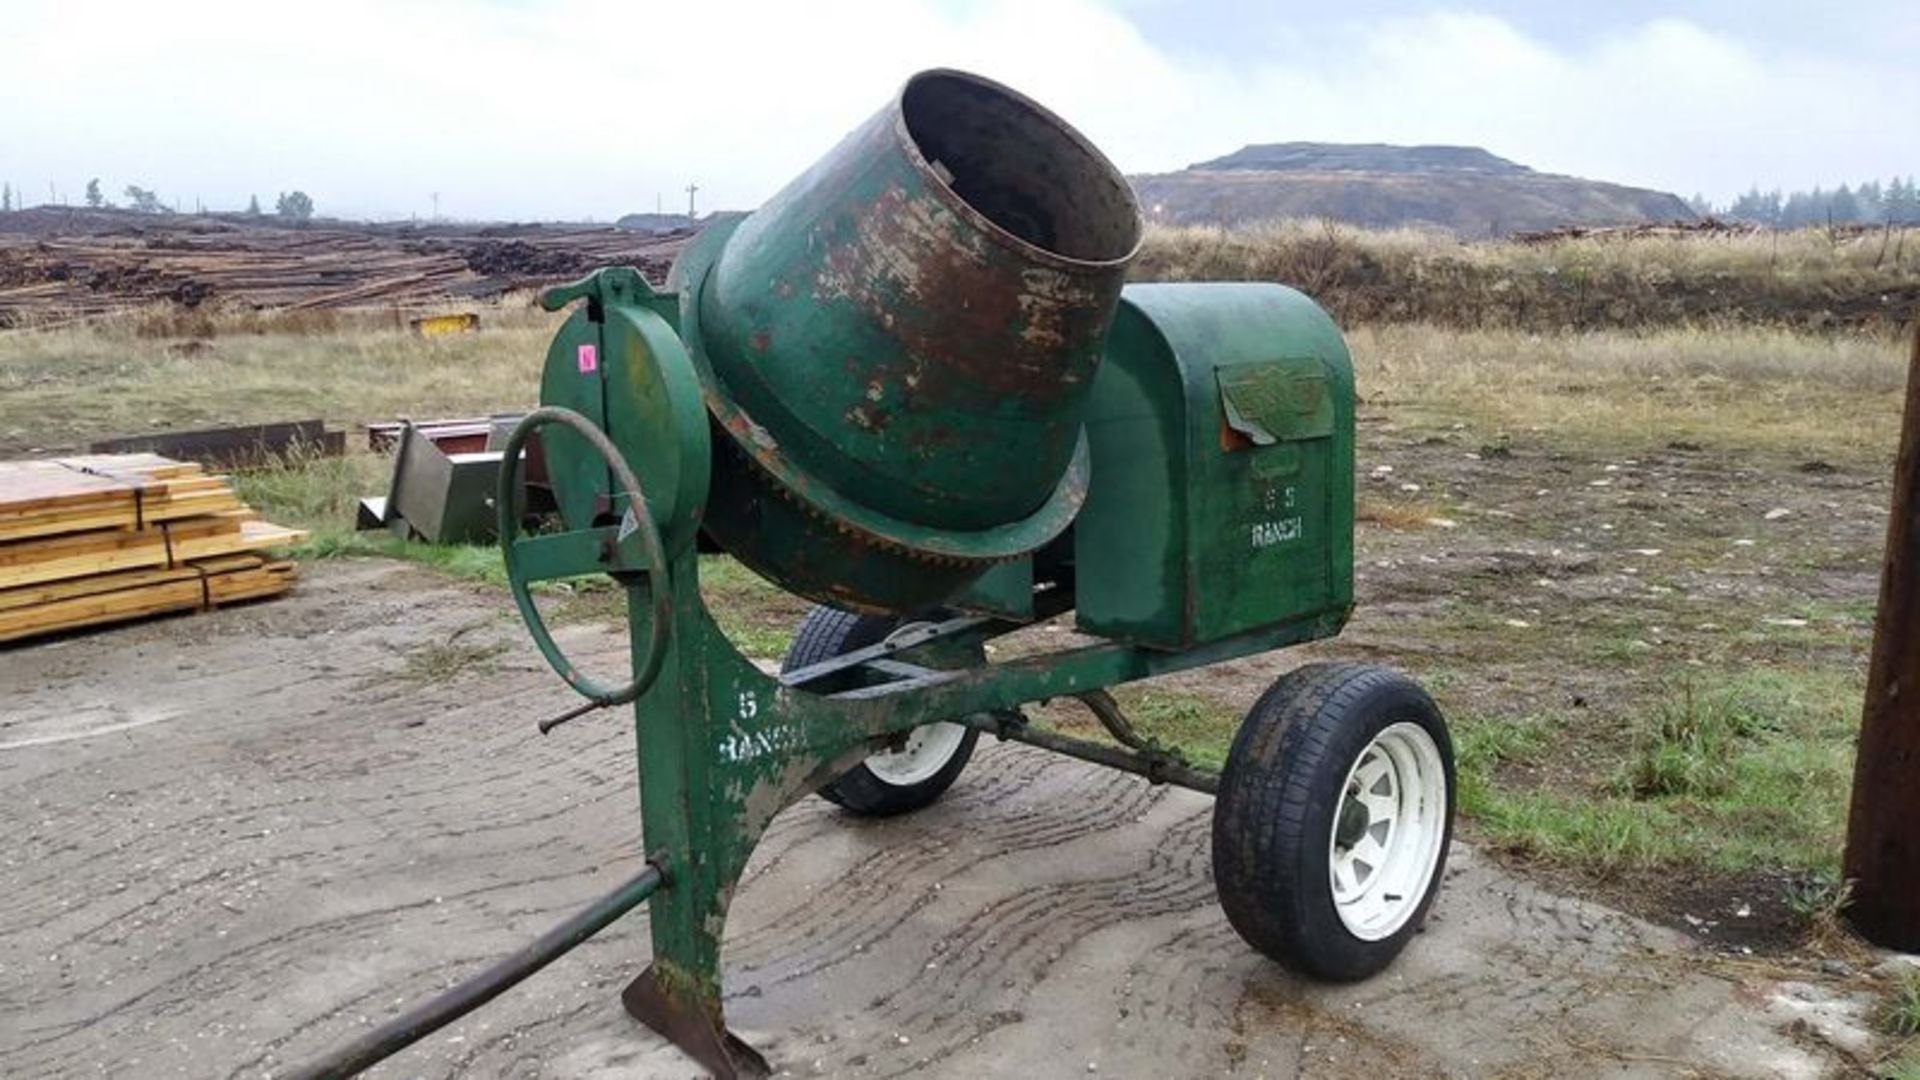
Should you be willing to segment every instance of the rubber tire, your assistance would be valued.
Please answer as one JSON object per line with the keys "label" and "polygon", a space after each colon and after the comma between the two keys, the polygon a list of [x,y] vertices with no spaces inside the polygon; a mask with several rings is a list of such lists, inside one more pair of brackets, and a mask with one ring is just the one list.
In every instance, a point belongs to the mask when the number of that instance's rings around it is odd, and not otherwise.
{"label": "rubber tire", "polygon": [[[1388,669],[1364,665],[1323,663],[1305,666],[1278,679],[1252,707],[1235,738],[1220,779],[1212,823],[1212,861],[1219,900],[1231,925],[1253,948],[1297,973],[1328,981],[1357,981],[1387,968],[1422,925],[1443,880],[1454,820],[1456,781],[1453,751],[1445,720],[1427,694],[1408,677]],[[1414,913],[1397,932],[1374,942],[1348,931],[1336,909],[1329,875],[1328,846],[1347,773],[1380,731],[1400,720],[1418,723],[1436,741],[1447,786],[1445,827],[1434,872]]]}
{"label": "rubber tire", "polygon": [[[903,786],[885,781],[861,763],[819,789],[817,794],[856,815],[879,817],[899,815],[924,808],[934,802],[952,785],[969,761],[980,732],[969,728],[958,748],[938,773],[918,783]],[[907,620],[896,617],[860,615],[817,604],[805,615],[783,660],[783,673],[814,664],[880,642]]]}

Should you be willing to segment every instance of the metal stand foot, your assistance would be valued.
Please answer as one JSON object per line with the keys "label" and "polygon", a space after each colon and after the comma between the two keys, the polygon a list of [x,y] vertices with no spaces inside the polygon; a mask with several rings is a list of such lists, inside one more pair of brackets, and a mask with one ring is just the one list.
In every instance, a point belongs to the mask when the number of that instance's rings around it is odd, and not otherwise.
{"label": "metal stand foot", "polygon": [[622,1003],[629,1014],[674,1044],[719,1080],[760,1080],[771,1075],[770,1065],[758,1051],[711,1019],[721,1014],[717,1001],[710,1010],[671,992],[667,987],[674,980],[661,978],[655,965],[650,966],[621,992]]}

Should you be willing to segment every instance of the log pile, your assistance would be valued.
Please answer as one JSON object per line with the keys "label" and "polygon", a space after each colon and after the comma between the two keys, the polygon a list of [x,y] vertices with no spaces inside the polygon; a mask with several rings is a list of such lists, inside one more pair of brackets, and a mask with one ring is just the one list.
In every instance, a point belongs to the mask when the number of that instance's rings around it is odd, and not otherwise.
{"label": "log pile", "polygon": [[302,541],[306,533],[265,523],[238,498],[226,477],[206,475],[200,466],[148,453],[0,462],[0,642],[168,612],[205,610],[236,601],[276,595],[292,586],[293,564],[272,559],[266,552]]}
{"label": "log pile", "polygon": [[1515,232],[1508,237],[1513,242],[1523,244],[1549,244],[1581,239],[1618,240],[1633,240],[1657,237],[1678,238],[1705,236],[1747,236],[1763,231],[1763,227],[1752,223],[1721,219],[1709,216],[1696,221],[1649,222],[1616,226],[1565,226],[1546,230]]}
{"label": "log pile", "polygon": [[44,208],[0,215],[0,326],[41,325],[155,304],[239,306],[243,308],[297,310],[361,307],[422,308],[454,298],[484,298],[568,280],[606,265],[631,265],[658,282],[687,238],[685,234],[655,235],[602,226],[431,226],[327,224],[303,228],[281,227],[238,216],[161,216],[78,210],[62,215]]}

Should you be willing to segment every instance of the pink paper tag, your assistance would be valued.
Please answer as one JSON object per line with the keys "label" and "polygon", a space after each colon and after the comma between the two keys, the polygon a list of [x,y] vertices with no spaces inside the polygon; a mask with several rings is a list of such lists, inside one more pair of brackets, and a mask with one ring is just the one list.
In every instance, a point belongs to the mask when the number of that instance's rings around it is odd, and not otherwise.
{"label": "pink paper tag", "polygon": [[592,344],[580,344],[578,348],[577,355],[579,372],[583,374],[592,373],[597,370],[597,347]]}

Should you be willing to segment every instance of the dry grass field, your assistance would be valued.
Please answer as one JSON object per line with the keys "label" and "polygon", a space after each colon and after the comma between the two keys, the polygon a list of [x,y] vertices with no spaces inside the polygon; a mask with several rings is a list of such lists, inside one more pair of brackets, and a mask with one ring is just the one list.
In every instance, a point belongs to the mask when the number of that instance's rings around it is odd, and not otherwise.
{"label": "dry grass field", "polygon": [[[1458,730],[1468,835],[1530,872],[1685,930],[1741,955],[1847,954],[1830,933],[1844,891],[1836,876],[1906,362],[1896,326],[1920,294],[1920,245],[1895,235],[1667,238],[1464,246],[1413,233],[1355,235],[1293,224],[1250,234],[1160,230],[1146,252],[1145,276],[1287,278],[1345,308],[1360,390],[1359,609],[1347,634],[1305,652],[1403,665],[1431,686]],[[531,406],[554,318],[517,299],[482,310],[482,333],[422,341],[379,312],[292,319],[136,313],[64,328],[0,333],[0,456],[68,449],[103,436],[320,415],[339,427],[392,418],[474,414]],[[277,521],[315,530],[306,557],[399,556],[498,585],[498,562],[490,550],[407,546],[350,532],[353,499],[379,489],[387,463],[361,451],[339,460],[293,460],[243,477],[243,495]],[[1267,659],[1132,688],[1123,696],[1151,730],[1217,762],[1239,716],[1277,670]],[[752,656],[777,657],[804,605],[718,557],[707,565],[729,631]],[[590,590],[564,599],[573,618],[612,619],[614,597]],[[1360,264],[1377,268],[1376,284],[1351,287]],[[1086,721],[1056,707],[1046,720],[1078,727]],[[1687,318],[1720,298],[1720,318]],[[1369,308],[1397,290],[1403,309]],[[1319,272],[1302,253],[1328,245]]]}
{"label": "dry grass field", "polygon": [[1314,296],[1347,326],[1388,323],[1432,323],[1465,328],[1510,328],[1542,332],[1612,328],[1769,326],[1790,329],[1896,329],[1920,310],[1920,228],[1805,230],[1786,232],[1624,231],[1565,236],[1536,241],[1464,242],[1446,233],[1415,230],[1361,230],[1325,222],[1290,221],[1233,229],[1195,227],[1151,229],[1133,275],[1140,280],[1271,280],[1294,285]]}
{"label": "dry grass field", "polygon": [[73,446],[104,436],[316,416],[347,425],[398,416],[474,415],[527,403],[536,393],[539,364],[557,320],[522,300],[485,309],[483,334],[425,339],[410,334],[403,320],[386,312],[308,312],[288,315],[180,313],[162,307],[42,330],[0,333],[0,454]]}
{"label": "dry grass field", "polygon": [[[1534,332],[1517,329],[1362,323],[1348,332],[1366,402],[1422,422],[1471,421],[1509,437],[1540,429],[1568,439],[1712,438],[1729,451],[1815,448],[1844,456],[1881,455],[1891,446],[1905,371],[1893,335],[1742,327]],[[483,333],[422,340],[380,313],[311,313],[283,319],[259,315],[184,320],[167,312],[138,313],[46,330],[14,331],[0,338],[0,455],[69,448],[110,435],[315,416],[343,426],[407,416],[471,415],[526,406],[534,399],[547,341],[560,320],[522,299],[485,309]]]}

